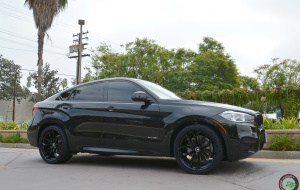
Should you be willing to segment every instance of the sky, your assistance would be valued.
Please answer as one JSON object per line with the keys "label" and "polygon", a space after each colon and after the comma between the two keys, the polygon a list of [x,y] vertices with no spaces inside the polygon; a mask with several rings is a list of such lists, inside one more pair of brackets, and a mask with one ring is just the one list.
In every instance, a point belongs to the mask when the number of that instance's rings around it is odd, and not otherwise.
{"label": "sky", "polygon": [[[300,1],[296,0],[212,0],[208,1],[199,0],[102,0],[69,0],[67,8],[56,17],[51,28],[48,32],[51,40],[45,40],[43,63],[49,63],[51,69],[58,71],[59,77],[69,79],[69,87],[71,78],[75,78],[76,72],[76,59],[69,59],[73,54],[69,54],[69,46],[73,44],[73,34],[77,34],[80,28],[78,24],[79,19],[86,20],[82,31],[88,31],[88,49],[83,52],[90,55],[89,49],[94,48],[102,42],[109,44],[118,52],[122,52],[123,48],[119,45],[134,41],[137,38],[147,38],[155,40],[157,44],[168,49],[186,48],[196,51],[204,36],[211,37],[223,44],[226,53],[230,54],[235,61],[240,74],[255,77],[253,70],[262,65],[270,63],[272,58],[293,59],[300,61],[300,10]],[[30,73],[37,70],[37,30],[35,26],[31,10],[24,6],[24,0],[0,0],[0,53],[6,59],[12,60],[22,67],[22,85],[26,85],[26,79]],[[83,67],[89,66],[91,61],[89,57],[83,57]],[[87,72],[82,68],[83,75]],[[32,92],[36,90],[31,88]]]}

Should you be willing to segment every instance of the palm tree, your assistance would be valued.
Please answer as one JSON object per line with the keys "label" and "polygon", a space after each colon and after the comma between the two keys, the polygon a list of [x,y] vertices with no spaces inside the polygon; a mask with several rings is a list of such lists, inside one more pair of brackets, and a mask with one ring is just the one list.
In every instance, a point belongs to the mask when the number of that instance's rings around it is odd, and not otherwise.
{"label": "palm tree", "polygon": [[33,10],[33,15],[35,22],[36,27],[38,30],[38,92],[37,101],[41,101],[41,77],[43,60],[42,59],[43,55],[43,51],[44,39],[45,35],[47,30],[50,29],[55,16],[57,16],[60,12],[61,11],[65,9],[69,1],[65,0],[25,0],[25,6],[28,6],[30,10]]}

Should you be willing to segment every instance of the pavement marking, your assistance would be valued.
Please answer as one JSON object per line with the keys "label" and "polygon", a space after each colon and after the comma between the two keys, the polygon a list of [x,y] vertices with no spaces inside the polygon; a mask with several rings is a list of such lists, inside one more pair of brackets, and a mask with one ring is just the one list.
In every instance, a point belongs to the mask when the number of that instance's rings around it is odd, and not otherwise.
{"label": "pavement marking", "polygon": [[0,167],[0,172],[2,170],[6,170],[15,169],[15,167],[1,166]]}

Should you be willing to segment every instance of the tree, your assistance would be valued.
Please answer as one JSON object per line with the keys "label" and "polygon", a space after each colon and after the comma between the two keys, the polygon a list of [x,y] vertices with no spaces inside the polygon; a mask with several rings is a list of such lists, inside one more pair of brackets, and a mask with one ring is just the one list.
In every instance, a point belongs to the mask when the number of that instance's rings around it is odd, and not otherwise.
{"label": "tree", "polygon": [[104,43],[103,43],[93,51],[95,55],[92,55],[92,68],[85,68],[89,71],[89,75],[85,77],[84,81],[114,77],[125,77],[138,78],[154,82],[175,91],[185,90],[186,88],[179,84],[176,85],[176,81],[185,82],[184,75],[184,65],[189,63],[192,59],[193,54],[192,51],[183,49],[174,50],[168,50],[155,43],[155,41],[146,38],[142,39],[137,38],[134,42],[130,42],[122,46],[125,48],[125,53],[115,53],[111,47]]}
{"label": "tree", "polygon": [[204,37],[203,39],[203,43],[200,43],[199,46],[199,52],[200,54],[206,52],[210,50],[211,51],[215,53],[219,52],[224,53],[224,46],[213,38],[209,37]]}
{"label": "tree", "polygon": [[246,88],[250,90],[254,90],[260,87],[259,83],[256,78],[252,77],[244,76],[240,76],[240,78],[241,84],[243,88]]}
{"label": "tree", "polygon": [[156,44],[154,40],[150,40],[146,38],[142,39],[137,38],[134,42],[130,42],[124,45],[125,53],[115,53],[111,47],[103,43],[93,51],[92,60],[92,68],[86,68],[89,72],[89,77],[84,79],[84,81],[99,79],[111,77],[128,77],[144,79],[161,85],[175,92],[184,91],[188,89],[200,90],[223,89],[231,89],[240,86],[238,74],[236,66],[230,56],[224,54],[224,49],[223,45],[212,38],[205,37],[204,42],[199,45],[199,54],[191,50],[182,48],[169,50]]}
{"label": "tree", "polygon": [[208,37],[203,37],[203,43],[199,43],[199,51],[198,55],[194,58],[193,63],[188,66],[187,69],[190,73],[189,78],[192,90],[217,90],[238,88],[240,85],[240,80],[238,76],[238,71],[235,63],[231,58],[229,54],[224,55],[224,48],[221,43],[218,42],[212,38]]}
{"label": "tree", "polygon": [[22,77],[20,69],[21,69],[21,66],[14,64],[14,61],[5,59],[0,54],[0,100],[4,100],[8,101],[13,100],[13,122],[15,119],[15,102],[16,98],[20,104],[20,100],[27,97],[30,93],[28,89],[20,84],[20,80]]}
{"label": "tree", "polygon": [[37,101],[41,101],[41,76],[43,61],[42,57],[43,55],[43,51],[44,39],[46,33],[47,30],[50,29],[55,16],[57,16],[60,12],[66,8],[68,1],[66,0],[25,0],[25,5],[27,5],[31,11],[32,9],[33,11],[33,15],[35,22],[36,27],[38,30],[38,82],[37,86],[38,88],[38,92]]}
{"label": "tree", "polygon": [[[41,82],[42,86],[41,96],[42,100],[43,100],[59,92],[61,89],[62,88],[63,90],[67,88],[67,79],[61,79],[58,77],[56,77],[56,75],[58,71],[54,70],[50,70],[50,66],[47,62],[46,64],[43,68],[42,74],[42,78]],[[27,87],[31,87],[33,83],[36,89],[38,86],[38,76],[36,72],[34,73],[30,73],[30,75],[27,79]],[[36,101],[33,97],[32,101]]]}
{"label": "tree", "polygon": [[266,64],[259,67],[254,70],[255,73],[257,73],[257,77],[263,87],[269,88],[280,87],[286,85],[296,85],[300,83],[300,63],[296,60],[286,59],[282,61],[279,60],[279,58],[273,58],[271,64]]}

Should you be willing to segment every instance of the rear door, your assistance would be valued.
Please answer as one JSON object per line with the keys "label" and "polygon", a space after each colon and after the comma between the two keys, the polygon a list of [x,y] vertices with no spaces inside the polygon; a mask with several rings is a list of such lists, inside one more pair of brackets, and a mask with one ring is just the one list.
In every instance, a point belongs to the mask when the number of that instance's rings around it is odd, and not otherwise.
{"label": "rear door", "polygon": [[70,117],[61,119],[67,122],[64,124],[67,126],[71,136],[73,136],[69,139],[73,142],[69,143],[76,148],[81,148],[87,146],[95,147],[99,145],[101,135],[101,131],[100,127],[102,122],[101,116],[104,110],[103,99],[103,82],[95,82],[97,83],[88,84],[78,87],[74,89],[70,92],[66,92],[66,94],[61,94],[62,98],[65,97],[63,103],[59,105],[62,112],[67,113],[63,115]]}

